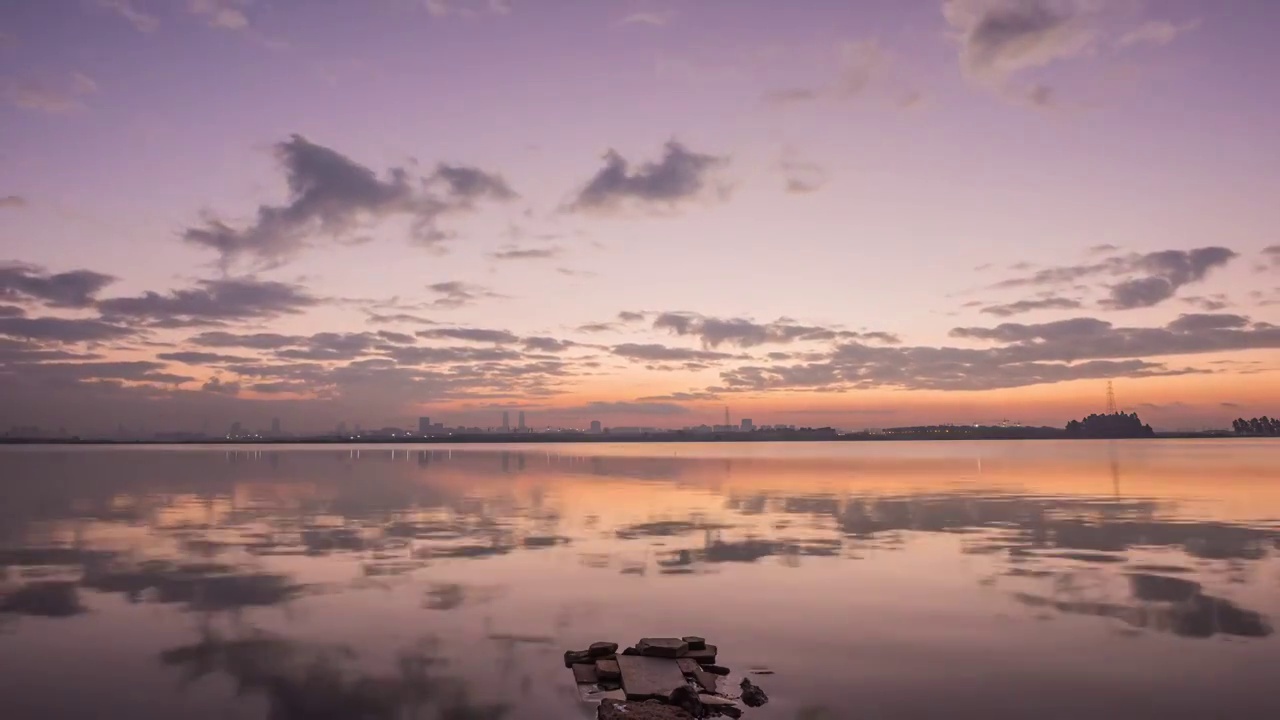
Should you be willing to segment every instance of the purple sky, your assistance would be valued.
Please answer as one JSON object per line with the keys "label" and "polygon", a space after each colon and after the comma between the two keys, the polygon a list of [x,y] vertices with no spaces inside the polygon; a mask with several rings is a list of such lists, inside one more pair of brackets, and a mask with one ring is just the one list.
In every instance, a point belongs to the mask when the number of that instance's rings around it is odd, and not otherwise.
{"label": "purple sky", "polygon": [[1240,415],[1280,413],[1276,363],[1280,339],[1280,134],[1276,133],[1279,4],[1263,0],[870,0],[862,2],[477,0],[53,0],[0,5],[0,432],[14,423],[95,432],[117,427],[221,430],[234,419],[256,428],[279,416],[293,430],[408,423],[422,413],[450,423],[496,425],[499,409],[527,410],[532,424],[692,425],[732,414],[772,422],[865,427],[1009,419],[1056,424],[1101,406],[1106,379],[1114,380],[1123,405],[1161,427],[1221,426]]}

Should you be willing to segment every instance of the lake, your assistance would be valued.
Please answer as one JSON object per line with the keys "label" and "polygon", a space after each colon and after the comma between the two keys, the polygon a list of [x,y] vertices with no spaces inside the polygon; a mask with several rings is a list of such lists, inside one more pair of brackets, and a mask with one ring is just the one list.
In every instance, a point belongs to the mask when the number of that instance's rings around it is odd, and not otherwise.
{"label": "lake", "polygon": [[1280,643],[1274,631],[1280,610],[1280,440],[424,446],[7,447],[0,457],[0,718],[591,718],[596,710],[562,662],[562,653],[600,639],[630,645],[642,636],[701,635],[720,647],[720,663],[754,679],[772,698],[745,718],[1280,718]]}

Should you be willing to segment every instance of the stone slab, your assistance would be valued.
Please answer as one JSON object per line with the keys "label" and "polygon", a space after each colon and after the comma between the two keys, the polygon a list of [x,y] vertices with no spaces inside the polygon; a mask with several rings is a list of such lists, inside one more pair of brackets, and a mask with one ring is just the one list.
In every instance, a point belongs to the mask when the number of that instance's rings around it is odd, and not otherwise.
{"label": "stone slab", "polygon": [[707,672],[722,676],[730,674],[730,669],[726,667],[715,664],[707,664],[699,666],[696,661],[689,659],[692,664],[699,667]]}
{"label": "stone slab", "polygon": [[656,657],[675,658],[686,654],[688,650],[688,644],[679,638],[642,638],[636,646],[642,655]]}
{"label": "stone slab", "polygon": [[717,684],[718,676],[698,668],[693,673],[694,677],[698,684],[704,692],[713,694],[718,692]]}
{"label": "stone slab", "polygon": [[685,658],[678,658],[677,663],[682,673],[687,676],[692,676],[699,667],[697,661],[691,658],[683,657]]}
{"label": "stone slab", "polygon": [[618,680],[621,676],[620,668],[616,659],[598,659],[595,664],[597,676],[602,680]]}
{"label": "stone slab", "polygon": [[673,690],[686,684],[684,677],[675,659],[671,659],[640,656],[621,655],[617,659],[621,673],[623,689],[629,699],[667,698]]}
{"label": "stone slab", "polygon": [[688,636],[681,638],[688,646],[690,650],[697,650],[705,648],[706,644],[706,640],[704,638],[696,636]]}
{"label": "stone slab", "polygon": [[693,720],[693,716],[681,708],[656,702],[640,702],[605,699],[600,704],[597,711],[597,720]]}
{"label": "stone slab", "polygon": [[681,657],[692,658],[700,664],[710,664],[715,663],[718,650],[717,646],[709,644],[703,649],[697,650],[686,650]]}
{"label": "stone slab", "polygon": [[572,666],[573,671],[576,683],[589,683],[593,684],[598,682],[598,677],[595,664],[591,664],[579,663]]}
{"label": "stone slab", "polygon": [[584,651],[566,651],[564,654],[564,663],[566,668],[571,668],[574,664],[583,663],[588,663],[592,662],[588,652]]}

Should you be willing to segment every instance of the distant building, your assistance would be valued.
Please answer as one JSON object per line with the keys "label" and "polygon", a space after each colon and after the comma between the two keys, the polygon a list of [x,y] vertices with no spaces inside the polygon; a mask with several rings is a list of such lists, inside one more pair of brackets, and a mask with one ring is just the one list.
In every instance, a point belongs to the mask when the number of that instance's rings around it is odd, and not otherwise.
{"label": "distant building", "polygon": [[590,424],[590,432],[594,434],[598,434],[602,432],[602,425],[601,421],[593,420]]}
{"label": "distant building", "polygon": [[418,418],[418,428],[419,434],[425,435],[430,433],[431,429],[431,424],[430,417],[423,416]]}
{"label": "distant building", "polygon": [[281,422],[278,417],[272,419],[271,431],[273,435],[279,435],[281,432]]}
{"label": "distant building", "polygon": [[509,411],[503,411],[502,416],[501,430],[504,432],[509,432],[510,428]]}
{"label": "distant building", "polygon": [[236,421],[231,424],[228,433],[228,438],[234,438],[243,436],[242,425],[240,421]]}
{"label": "distant building", "polygon": [[525,411],[519,411],[518,416],[518,431],[523,432],[527,430],[526,422]]}
{"label": "distant building", "polygon": [[743,418],[741,421],[741,431],[746,432],[751,432],[754,428],[752,419],[747,418]]}

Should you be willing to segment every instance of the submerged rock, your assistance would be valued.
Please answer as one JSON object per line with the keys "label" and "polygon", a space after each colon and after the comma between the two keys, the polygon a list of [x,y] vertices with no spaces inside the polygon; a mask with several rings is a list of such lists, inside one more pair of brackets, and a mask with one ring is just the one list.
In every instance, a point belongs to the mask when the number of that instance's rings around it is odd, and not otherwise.
{"label": "submerged rock", "polygon": [[741,698],[744,704],[750,707],[758,707],[768,702],[768,698],[764,691],[758,686],[753,683],[747,678],[743,678],[740,685],[742,692]]}

